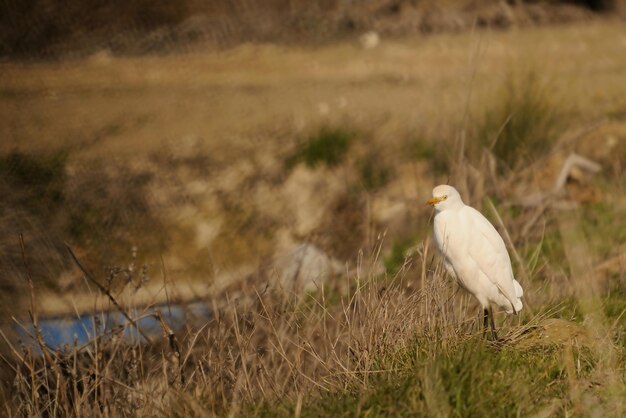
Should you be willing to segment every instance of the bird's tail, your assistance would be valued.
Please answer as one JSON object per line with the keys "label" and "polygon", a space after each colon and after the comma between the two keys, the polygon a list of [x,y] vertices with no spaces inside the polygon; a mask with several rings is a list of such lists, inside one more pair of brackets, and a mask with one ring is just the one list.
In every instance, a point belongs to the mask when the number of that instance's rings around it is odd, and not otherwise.
{"label": "bird's tail", "polygon": [[520,284],[516,279],[513,279],[514,289],[516,298],[513,304],[514,309],[516,314],[517,313],[523,308],[523,304],[521,300],[521,296],[522,297],[524,293],[523,289]]}
{"label": "bird's tail", "polygon": [[520,298],[523,296],[524,292],[519,282],[515,279],[513,279],[514,288],[515,292],[515,296],[518,298]]}

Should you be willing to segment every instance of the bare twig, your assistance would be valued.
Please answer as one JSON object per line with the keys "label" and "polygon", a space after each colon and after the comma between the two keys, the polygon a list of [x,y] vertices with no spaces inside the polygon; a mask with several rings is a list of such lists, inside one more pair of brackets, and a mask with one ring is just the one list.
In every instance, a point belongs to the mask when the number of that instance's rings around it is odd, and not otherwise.
{"label": "bare twig", "polygon": [[65,245],[71,256],[74,261],[87,279],[93,283],[100,291],[108,297],[111,302],[118,310],[138,331],[141,335],[150,345],[154,344],[152,340],[146,333],[141,330],[136,321],[132,318],[128,314],[121,306],[109,291],[90,274],[82,265],[74,253],[69,245],[66,242]]}
{"label": "bare twig", "polygon": [[591,160],[581,156],[575,153],[571,153],[564,162],[560,171],[560,172],[555,181],[553,192],[556,193],[560,192],[563,188],[573,168],[578,167],[594,173],[596,173],[600,171],[602,167],[601,165]]}
{"label": "bare twig", "polygon": [[168,342],[172,354],[168,358],[172,365],[173,375],[171,379],[177,388],[179,389],[185,385],[185,379],[182,366],[182,358],[180,349],[180,345],[173,330],[169,326],[164,319],[159,309],[154,315],[159,321],[163,332],[163,336]]}

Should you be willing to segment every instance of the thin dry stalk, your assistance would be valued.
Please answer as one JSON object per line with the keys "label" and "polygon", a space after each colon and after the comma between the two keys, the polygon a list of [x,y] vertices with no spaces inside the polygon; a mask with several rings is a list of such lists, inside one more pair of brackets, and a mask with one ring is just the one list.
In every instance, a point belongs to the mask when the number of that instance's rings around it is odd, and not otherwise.
{"label": "thin dry stalk", "polygon": [[120,305],[115,298],[106,287],[99,283],[82,265],[68,244],[65,244],[72,258],[87,279],[97,286],[100,291],[108,297],[111,302],[118,310],[137,330],[141,335],[143,337],[152,345],[153,343],[152,339],[144,332],[141,329],[136,322]]}

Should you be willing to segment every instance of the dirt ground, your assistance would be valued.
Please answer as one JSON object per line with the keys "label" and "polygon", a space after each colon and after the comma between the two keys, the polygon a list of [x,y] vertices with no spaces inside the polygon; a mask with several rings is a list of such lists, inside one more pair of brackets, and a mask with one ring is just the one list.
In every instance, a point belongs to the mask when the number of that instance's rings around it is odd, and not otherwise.
{"label": "dirt ground", "polygon": [[84,60],[29,64],[0,63],[0,119],[1,150],[46,150],[69,146],[80,151],[81,157],[108,157],[148,153],[189,136],[202,138],[202,144],[223,158],[266,141],[279,126],[300,129],[326,121],[344,119],[392,131],[431,130],[447,135],[461,123],[465,112],[475,115],[508,73],[528,68],[543,74],[581,123],[602,114],[625,111],[626,31],[621,23],[597,22],[592,24],[580,24],[507,31],[481,31],[459,34],[446,34],[390,41],[383,39],[380,46],[372,50],[361,49],[356,41],[320,48],[289,48],[270,45],[246,45],[227,51],[133,58],[117,58],[104,51]]}

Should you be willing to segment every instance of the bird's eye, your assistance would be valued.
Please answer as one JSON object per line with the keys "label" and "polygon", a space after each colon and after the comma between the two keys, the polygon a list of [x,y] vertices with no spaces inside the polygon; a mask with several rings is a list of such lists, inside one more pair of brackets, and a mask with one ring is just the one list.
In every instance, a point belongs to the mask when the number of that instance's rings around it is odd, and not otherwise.
{"label": "bird's eye", "polygon": [[440,199],[442,200],[446,200],[448,197],[449,196],[445,195]]}

